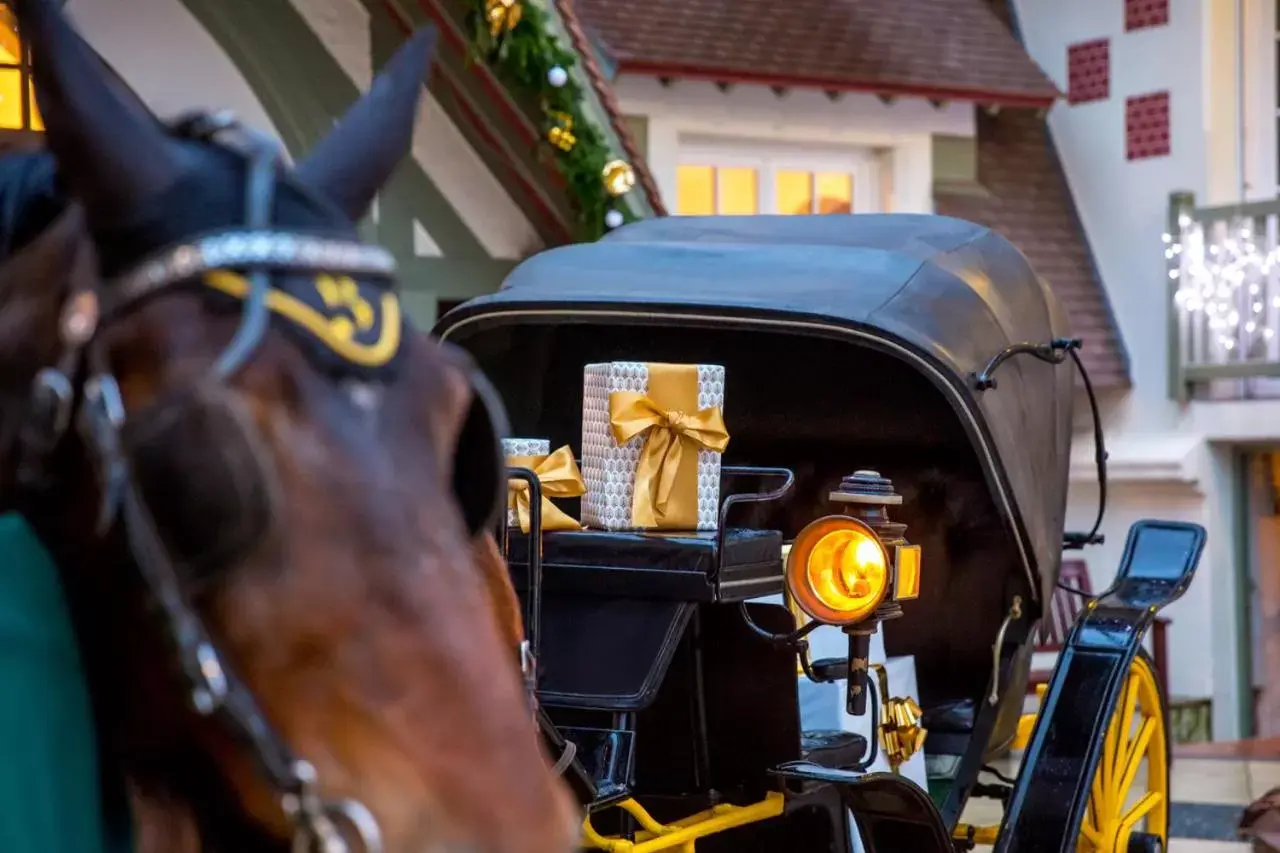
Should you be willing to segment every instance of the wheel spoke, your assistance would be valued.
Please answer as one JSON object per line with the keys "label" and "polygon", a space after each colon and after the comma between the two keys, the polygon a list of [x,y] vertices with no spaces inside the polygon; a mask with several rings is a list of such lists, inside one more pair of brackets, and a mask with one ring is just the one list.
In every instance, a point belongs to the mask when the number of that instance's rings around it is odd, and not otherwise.
{"label": "wheel spoke", "polygon": [[1126,811],[1121,821],[1121,829],[1126,834],[1144,817],[1164,801],[1163,795],[1156,792],[1148,792],[1130,809]]}
{"label": "wheel spoke", "polygon": [[1138,691],[1136,676],[1131,673],[1126,679],[1123,691],[1112,718],[1106,753],[1110,760],[1106,780],[1106,786],[1109,793],[1118,791],[1116,785],[1121,769],[1128,760],[1128,741],[1132,726],[1133,713]]}
{"label": "wheel spoke", "polygon": [[1117,719],[1113,716],[1107,726],[1102,752],[1099,763],[1099,771],[1094,782],[1100,782],[1102,792],[1107,792],[1111,790],[1111,781],[1113,774],[1113,754],[1117,749],[1118,738]]}
{"label": "wheel spoke", "polygon": [[1123,767],[1119,785],[1114,792],[1117,801],[1123,805],[1125,793],[1133,787],[1138,770],[1146,754],[1147,748],[1155,731],[1155,721],[1149,718],[1145,718],[1141,721],[1137,735],[1134,739],[1131,750]]}
{"label": "wheel spoke", "polygon": [[1096,773],[1092,782],[1087,806],[1088,818],[1095,826],[1099,826],[1103,822],[1105,811],[1105,804],[1101,773]]}

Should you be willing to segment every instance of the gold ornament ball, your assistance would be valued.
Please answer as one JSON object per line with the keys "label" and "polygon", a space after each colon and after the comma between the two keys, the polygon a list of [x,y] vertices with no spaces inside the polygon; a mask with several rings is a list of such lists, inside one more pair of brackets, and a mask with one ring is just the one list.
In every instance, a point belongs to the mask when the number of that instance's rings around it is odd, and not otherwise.
{"label": "gold ornament ball", "polygon": [[571,151],[576,143],[576,138],[568,128],[564,127],[556,127],[549,130],[547,136],[550,143],[561,150],[567,152]]}
{"label": "gold ornament ball", "polygon": [[602,175],[604,187],[611,196],[618,197],[623,195],[634,187],[636,180],[635,173],[631,165],[622,160],[615,160],[610,162],[604,167]]}
{"label": "gold ornament ball", "polygon": [[519,0],[486,0],[486,18],[489,23],[491,36],[497,38],[505,31],[513,29],[521,20],[523,10]]}

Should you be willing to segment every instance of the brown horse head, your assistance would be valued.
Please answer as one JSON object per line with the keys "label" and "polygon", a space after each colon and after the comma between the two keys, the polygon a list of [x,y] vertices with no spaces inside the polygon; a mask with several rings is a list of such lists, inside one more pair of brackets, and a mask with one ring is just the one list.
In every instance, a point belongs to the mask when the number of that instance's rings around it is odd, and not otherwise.
{"label": "brown horse head", "polygon": [[[144,850],[284,851],[300,825],[324,833],[331,824],[353,841],[376,821],[385,852],[565,853],[573,844],[577,815],[540,750],[517,663],[518,618],[503,567],[485,536],[505,492],[498,446],[501,411],[465,358],[412,331],[399,317],[384,252],[358,243],[355,224],[410,146],[418,98],[434,47],[429,32],[410,39],[363,98],[297,169],[289,171],[255,137],[224,148],[216,121],[193,121],[173,133],[106,77],[97,56],[65,21],[54,0],[17,1],[19,25],[34,54],[37,95],[60,180],[77,204],[0,270],[0,402],[5,403],[5,464],[0,490],[14,493],[60,561],[95,695],[105,756],[122,768],[135,795]],[[346,301],[351,316],[328,315],[307,293]],[[376,315],[377,343],[361,345],[362,313]],[[33,404],[24,392],[39,371],[41,393]],[[218,248],[201,240],[231,228]],[[318,819],[304,820],[313,804],[327,806]],[[247,224],[270,238],[255,243]]]}

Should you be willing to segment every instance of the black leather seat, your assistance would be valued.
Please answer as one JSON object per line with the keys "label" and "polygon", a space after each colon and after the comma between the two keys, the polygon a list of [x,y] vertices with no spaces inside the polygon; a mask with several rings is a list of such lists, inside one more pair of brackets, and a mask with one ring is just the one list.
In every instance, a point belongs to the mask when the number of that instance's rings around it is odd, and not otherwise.
{"label": "black leather seat", "polygon": [[834,730],[803,732],[801,740],[801,759],[828,768],[846,768],[854,766],[865,759],[867,750],[867,739],[856,733]]}
{"label": "black leather seat", "polygon": [[975,723],[975,704],[973,699],[952,700],[923,710],[923,725],[932,735],[934,731],[958,734],[967,734],[973,731]]}
{"label": "black leather seat", "polygon": [[[644,532],[587,530],[547,532],[543,538],[543,565],[595,566],[710,573],[718,564],[722,570],[761,565],[781,566],[782,535],[779,531],[742,528],[731,528],[726,531],[723,554],[719,554],[719,539],[716,531],[667,533],[655,531]],[[510,541],[509,561],[523,564],[527,558],[527,537],[513,531]]]}
{"label": "black leather seat", "polygon": [[973,699],[968,698],[941,703],[924,709],[922,717],[922,725],[928,733],[926,747],[930,754],[963,755],[966,751],[974,729],[977,709]]}

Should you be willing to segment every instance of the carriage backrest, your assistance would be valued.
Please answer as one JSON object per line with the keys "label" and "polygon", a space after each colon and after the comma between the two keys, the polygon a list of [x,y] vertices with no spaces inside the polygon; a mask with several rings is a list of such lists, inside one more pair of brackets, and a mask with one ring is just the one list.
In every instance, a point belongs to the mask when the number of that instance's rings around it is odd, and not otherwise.
{"label": "carriage backrest", "polygon": [[1087,564],[1082,560],[1063,560],[1059,582],[1050,601],[1047,611],[1038,628],[1036,652],[1053,652],[1060,651],[1071,628],[1079,614],[1093,595]]}

